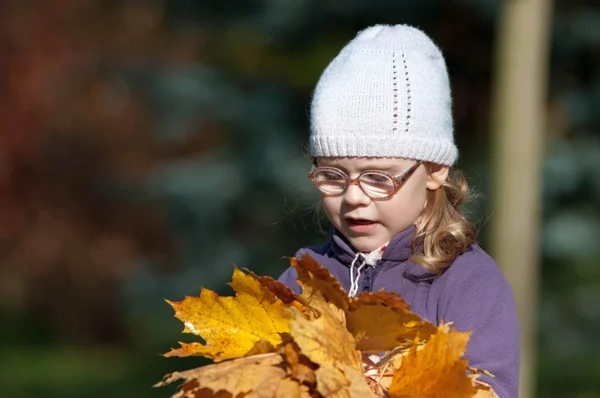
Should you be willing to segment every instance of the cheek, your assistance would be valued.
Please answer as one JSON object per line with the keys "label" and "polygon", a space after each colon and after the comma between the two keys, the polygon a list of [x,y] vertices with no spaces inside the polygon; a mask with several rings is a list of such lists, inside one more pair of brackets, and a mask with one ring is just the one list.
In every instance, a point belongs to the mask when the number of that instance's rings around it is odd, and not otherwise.
{"label": "cheek", "polygon": [[341,199],[336,197],[322,197],[321,201],[323,208],[329,219],[333,222],[339,217],[340,211]]}
{"label": "cheek", "polygon": [[418,182],[423,184],[413,184],[405,186],[393,199],[392,201],[385,203],[382,209],[392,220],[396,220],[401,224],[411,224],[415,222],[422,212],[426,196],[426,180],[418,181]]}
{"label": "cheek", "polygon": [[427,174],[424,168],[420,168],[418,173],[415,173],[414,178],[408,181],[410,182],[399,192],[405,197],[404,201],[411,203],[411,207],[418,206],[422,207],[426,197],[427,187]]}

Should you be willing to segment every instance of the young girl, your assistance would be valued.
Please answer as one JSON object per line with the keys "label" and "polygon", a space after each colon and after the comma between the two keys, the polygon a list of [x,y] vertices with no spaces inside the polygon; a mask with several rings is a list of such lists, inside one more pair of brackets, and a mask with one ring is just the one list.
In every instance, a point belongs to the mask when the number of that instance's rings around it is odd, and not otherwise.
{"label": "young girl", "polygon": [[[377,25],[361,31],[326,68],[318,83],[312,100],[310,150],[315,164],[308,175],[321,194],[323,206],[332,226],[328,241],[320,247],[302,248],[296,256],[310,255],[335,275],[351,296],[367,291],[398,292],[420,316],[436,324],[451,321],[457,330],[473,332],[468,345],[467,357],[471,366],[488,370],[496,377],[483,377],[501,398],[518,397],[519,353],[519,332],[511,288],[494,262],[476,243],[474,229],[460,211],[468,193],[464,178],[450,169],[459,155],[453,139],[450,87],[444,59],[436,45],[420,30],[405,25],[389,26]],[[289,268],[279,279],[299,293],[294,268]]]}

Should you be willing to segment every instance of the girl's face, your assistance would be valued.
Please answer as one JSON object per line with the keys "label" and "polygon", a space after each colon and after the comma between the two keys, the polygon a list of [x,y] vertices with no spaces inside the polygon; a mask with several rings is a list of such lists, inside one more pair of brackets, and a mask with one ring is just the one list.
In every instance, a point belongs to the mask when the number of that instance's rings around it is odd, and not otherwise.
{"label": "girl's face", "polygon": [[[322,193],[322,203],[330,221],[349,240],[356,250],[364,252],[373,251],[389,241],[398,233],[408,228],[416,222],[423,210],[427,189],[436,189],[442,184],[433,183],[424,164],[416,169],[396,194],[386,200],[374,200],[367,196],[358,185],[349,185],[342,196],[328,196]],[[385,171],[395,176],[400,176],[417,162],[415,160],[396,158],[367,158],[349,157],[329,158],[321,157],[317,159],[318,167],[334,167],[340,169],[351,178],[355,178],[364,170],[378,170]]]}

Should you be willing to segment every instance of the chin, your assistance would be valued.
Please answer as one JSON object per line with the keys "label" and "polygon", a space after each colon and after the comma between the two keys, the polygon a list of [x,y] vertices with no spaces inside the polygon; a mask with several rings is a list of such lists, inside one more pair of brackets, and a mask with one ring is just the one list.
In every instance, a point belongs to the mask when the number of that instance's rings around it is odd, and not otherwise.
{"label": "chin", "polygon": [[355,249],[358,251],[363,252],[370,252],[377,249],[384,244],[384,242],[380,243],[372,241],[365,239],[357,238],[359,239],[350,239],[350,241]]}

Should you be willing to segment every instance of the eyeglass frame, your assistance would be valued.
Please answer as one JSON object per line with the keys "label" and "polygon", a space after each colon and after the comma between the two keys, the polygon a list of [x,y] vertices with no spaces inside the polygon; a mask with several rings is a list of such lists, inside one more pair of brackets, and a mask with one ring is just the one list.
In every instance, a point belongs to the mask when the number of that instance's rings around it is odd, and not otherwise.
{"label": "eyeglass frame", "polygon": [[[325,166],[312,169],[308,174],[308,176],[311,181],[320,192],[328,196],[336,197],[343,196],[350,185],[357,185],[362,191],[362,192],[372,200],[386,200],[395,195],[423,162],[422,160],[419,160],[405,172],[397,177],[387,172],[380,170],[367,170],[363,171],[355,178],[350,178],[345,172],[338,168]],[[382,197],[373,197],[366,192],[360,184],[359,180],[361,176],[368,173],[373,173],[382,175],[391,179],[391,180],[394,185],[394,190],[389,195]],[[345,188],[338,194],[333,194],[322,191],[317,185],[315,181],[315,174],[319,171],[331,171],[336,172],[345,178]],[[316,165],[316,158],[315,160],[315,167]]]}

